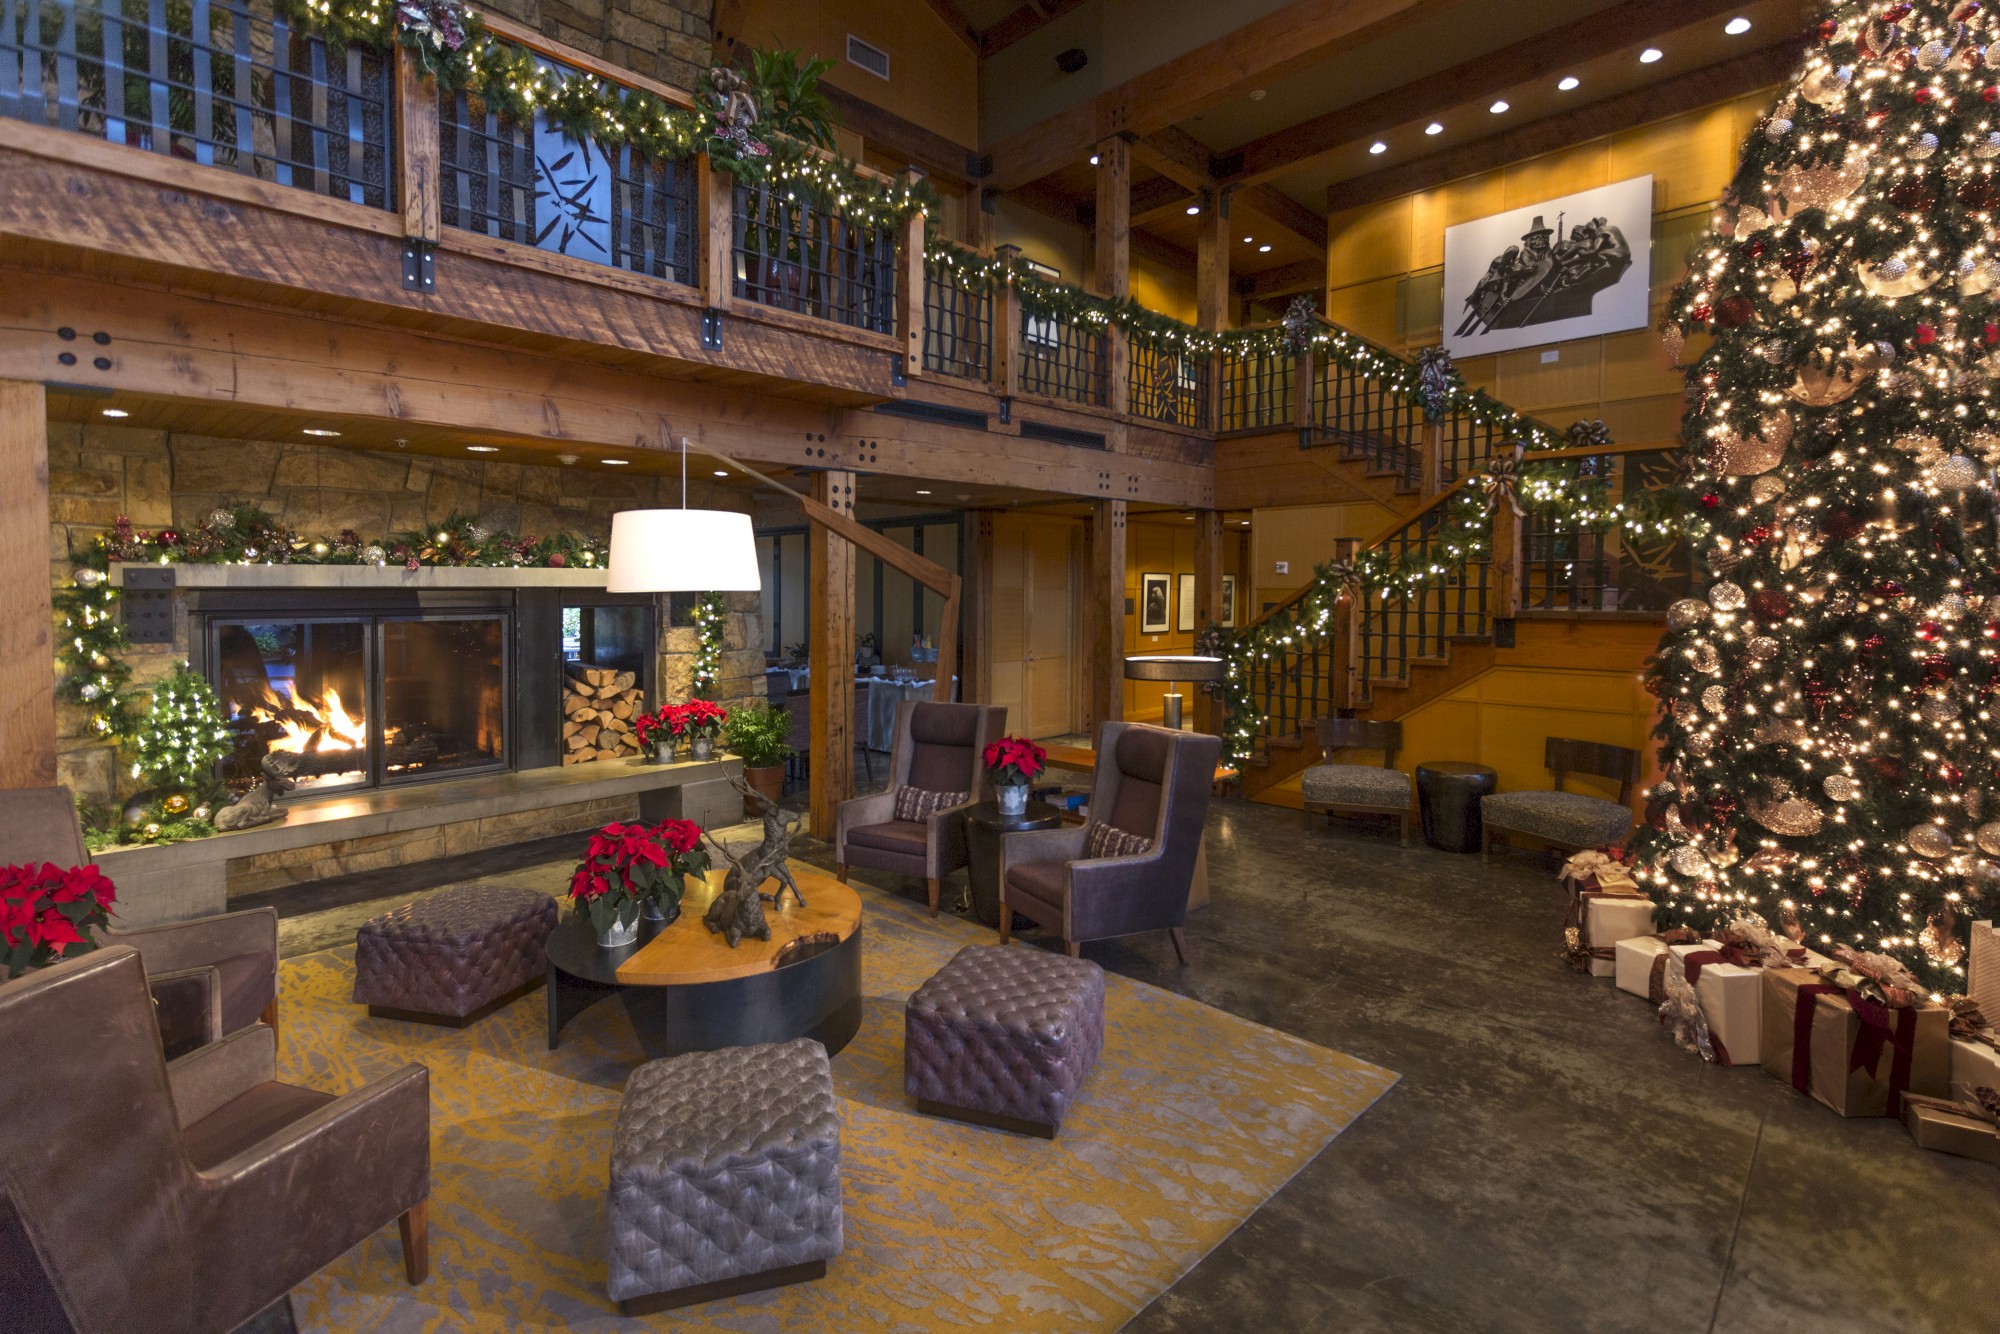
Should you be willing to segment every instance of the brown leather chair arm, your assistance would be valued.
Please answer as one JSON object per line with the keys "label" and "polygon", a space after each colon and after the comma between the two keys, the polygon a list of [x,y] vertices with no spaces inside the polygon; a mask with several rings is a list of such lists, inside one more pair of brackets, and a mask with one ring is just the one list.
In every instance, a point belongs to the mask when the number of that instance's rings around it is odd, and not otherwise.
{"label": "brown leather chair arm", "polygon": [[255,1086],[275,1080],[276,1033],[269,1026],[253,1025],[169,1062],[167,1071],[179,1125],[184,1129]]}
{"label": "brown leather chair arm", "polygon": [[220,975],[214,967],[205,966],[147,975],[148,986],[153,999],[163,1052],[169,1061],[219,1039],[222,1035],[222,1017]]}
{"label": "brown leather chair arm", "polygon": [[278,950],[278,916],[274,908],[266,907],[147,927],[125,929],[110,926],[104,933],[106,943],[128,944],[138,950],[150,974],[211,964],[220,959],[262,953],[271,959],[272,993],[275,997]]}
{"label": "brown leather chair arm", "polygon": [[427,1068],[411,1063],[336,1100],[196,1177],[187,1212],[188,1231],[197,1256],[198,1323],[204,1328],[231,1329],[386,1224],[428,1198],[430,1191],[430,1134]]}
{"label": "brown leather chair arm", "polygon": [[835,842],[836,856],[841,860],[848,832],[852,829],[890,822],[894,817],[894,792],[885,792],[841,802],[836,809],[837,830]]}
{"label": "brown leather chair arm", "polygon": [[1164,873],[1165,850],[1158,847],[1139,855],[1074,862],[1070,869],[1069,913],[1072,939],[1091,940],[1180,926],[1185,919],[1188,884]]}
{"label": "brown leather chair arm", "polygon": [[1013,832],[1004,834],[1001,840],[1001,860],[1003,875],[1006,868],[1037,864],[1078,861],[1083,855],[1087,830],[1082,826],[1069,826],[1054,829]]}
{"label": "brown leather chair arm", "polygon": [[969,857],[966,836],[967,814],[979,800],[969,800],[958,805],[935,812],[926,820],[928,876],[937,878],[968,865]]}

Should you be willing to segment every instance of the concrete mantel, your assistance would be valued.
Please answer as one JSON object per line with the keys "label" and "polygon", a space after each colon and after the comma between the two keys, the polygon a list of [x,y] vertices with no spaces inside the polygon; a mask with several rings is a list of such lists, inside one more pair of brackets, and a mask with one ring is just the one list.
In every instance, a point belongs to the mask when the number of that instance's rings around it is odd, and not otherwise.
{"label": "concrete mantel", "polygon": [[113,562],[108,572],[112,586],[126,587],[128,573],[140,572],[143,578],[131,580],[134,587],[193,589],[408,590],[551,588],[605,588],[608,573],[603,569],[555,569],[543,567],[425,567],[412,571],[402,566],[235,564]]}

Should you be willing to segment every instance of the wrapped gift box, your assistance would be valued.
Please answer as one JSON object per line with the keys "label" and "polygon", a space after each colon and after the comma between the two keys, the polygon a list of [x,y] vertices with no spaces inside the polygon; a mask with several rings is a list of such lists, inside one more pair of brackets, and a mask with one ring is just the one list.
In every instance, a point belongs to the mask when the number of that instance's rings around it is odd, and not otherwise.
{"label": "wrapped gift box", "polygon": [[1968,957],[1967,994],[1979,1007],[1989,1023],[2000,1025],[2000,935],[1991,921],[1975,921],[1970,924]]}
{"label": "wrapped gift box", "polygon": [[1949,1011],[1934,1005],[1887,1011],[1888,1032],[1866,1025],[1844,990],[1828,985],[1819,973],[1805,969],[1764,969],[1762,980],[1760,1053],[1765,1070],[1846,1117],[1898,1116],[1903,1092],[1942,1098],[1950,1087]]}
{"label": "wrapped gift box", "polygon": [[1668,947],[1656,934],[1619,940],[1614,947],[1614,978],[1616,987],[1649,1001],[1656,1001],[1653,991],[1655,960],[1666,954]]}
{"label": "wrapped gift box", "polygon": [[1911,1094],[1903,1099],[1903,1120],[1914,1141],[1921,1148],[2000,1164],[2000,1127],[1977,1106]]}
{"label": "wrapped gift box", "polygon": [[1653,928],[1654,902],[1649,898],[1605,894],[1583,899],[1583,945],[1592,952],[1589,971],[1593,977],[1614,977],[1616,972],[1615,948],[1618,942],[1635,937],[1651,935]]}
{"label": "wrapped gift box", "polygon": [[1752,1067],[1761,1063],[1763,967],[1726,962],[1716,941],[1705,941],[1695,944],[1669,947],[1677,967],[1697,966],[1694,982],[1695,994],[1714,1041],[1719,1044],[1723,1064]]}
{"label": "wrapped gift box", "polygon": [[1983,1042],[1955,1038],[1951,1040],[1950,1077],[1952,1085],[1970,1088],[1989,1087],[2000,1091],[2000,1050]]}

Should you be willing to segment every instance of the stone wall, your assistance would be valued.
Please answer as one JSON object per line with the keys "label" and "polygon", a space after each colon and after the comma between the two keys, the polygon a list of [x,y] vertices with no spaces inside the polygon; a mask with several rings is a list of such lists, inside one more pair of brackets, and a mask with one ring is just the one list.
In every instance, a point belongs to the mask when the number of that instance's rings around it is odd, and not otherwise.
{"label": "stone wall", "polygon": [[[365,451],[317,444],[221,439],[99,424],[50,423],[51,582],[60,588],[71,578],[71,557],[123,515],[140,529],[196,525],[216,509],[254,503],[305,536],[329,536],[350,527],[368,540],[436,525],[454,513],[472,515],[489,528],[536,536],[565,531],[606,537],[615,510],[678,503],[678,478],[602,470]],[[59,703],[59,779],[77,793],[107,804],[129,794],[134,786],[114,751],[86,736],[84,711]],[[758,594],[730,596],[723,672],[715,695],[727,707],[764,696]],[[686,699],[694,632],[671,629],[662,599],[659,675],[667,699]],[[133,646],[125,655],[141,687],[163,675],[188,652],[184,619],[175,645]],[[694,505],[735,506],[737,494],[703,479],[692,479],[689,498]]]}
{"label": "stone wall", "polygon": [[485,7],[540,30],[546,36],[682,90],[693,92],[697,76],[711,64],[714,0],[485,0]]}

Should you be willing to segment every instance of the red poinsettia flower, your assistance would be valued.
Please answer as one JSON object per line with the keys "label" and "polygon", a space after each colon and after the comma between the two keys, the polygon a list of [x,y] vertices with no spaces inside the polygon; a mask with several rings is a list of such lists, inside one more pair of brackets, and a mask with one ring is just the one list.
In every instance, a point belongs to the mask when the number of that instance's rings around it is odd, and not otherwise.
{"label": "red poinsettia flower", "polygon": [[53,864],[0,866],[0,973],[10,977],[61,958],[74,947],[94,948],[90,930],[106,923],[116,889],[96,866],[59,868]]}
{"label": "red poinsettia flower", "polygon": [[982,758],[994,782],[1002,786],[1015,786],[1031,782],[1043,772],[1046,766],[1046,751],[1031,740],[1021,737],[1005,736],[986,746]]}

